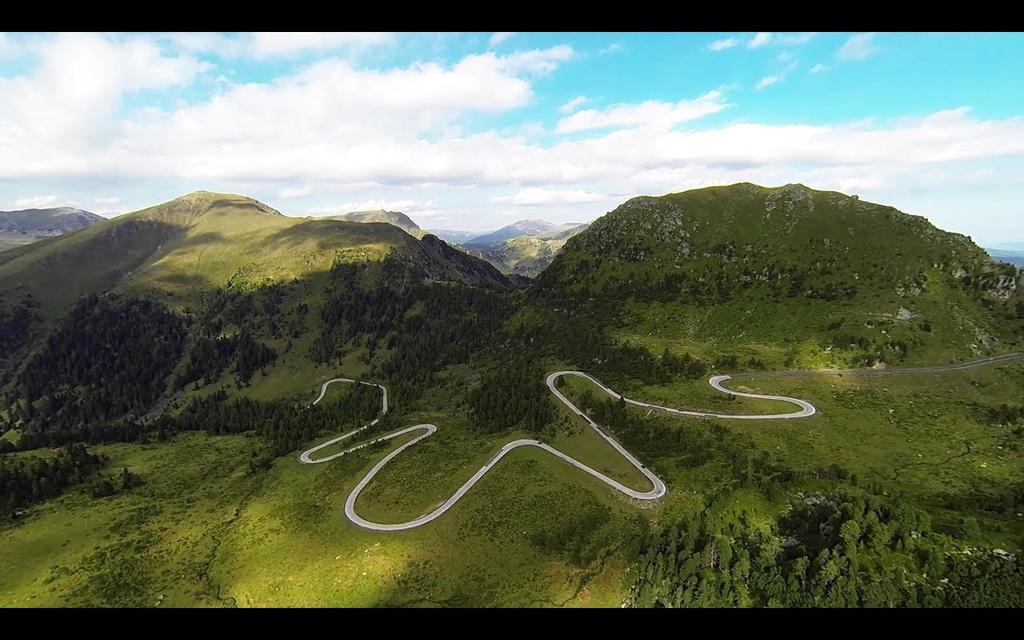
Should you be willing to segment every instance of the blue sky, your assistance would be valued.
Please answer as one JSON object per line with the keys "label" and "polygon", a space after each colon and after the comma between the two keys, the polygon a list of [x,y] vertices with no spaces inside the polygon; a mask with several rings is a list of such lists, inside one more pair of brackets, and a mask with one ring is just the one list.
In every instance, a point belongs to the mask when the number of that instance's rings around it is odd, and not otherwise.
{"label": "blue sky", "polygon": [[774,186],[793,182],[850,193],[914,213],[989,245],[1024,240],[1024,69],[1024,36],[1018,34],[738,33],[526,33],[390,34],[384,33],[2,34],[0,48],[0,209],[71,204],[113,216],[199,189],[249,194],[291,215],[321,215],[359,208],[403,209],[426,228],[491,229],[527,217],[563,222],[591,220],[633,196],[745,181]]}

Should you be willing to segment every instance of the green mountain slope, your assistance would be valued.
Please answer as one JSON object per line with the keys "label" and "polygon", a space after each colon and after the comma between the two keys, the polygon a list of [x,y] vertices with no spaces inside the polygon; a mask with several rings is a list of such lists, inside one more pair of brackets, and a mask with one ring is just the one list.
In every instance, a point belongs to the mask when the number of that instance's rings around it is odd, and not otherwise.
{"label": "green mountain slope", "polygon": [[423,230],[410,218],[405,214],[401,212],[386,211],[387,210],[373,210],[350,212],[326,217],[330,219],[364,223],[387,223],[398,227],[417,238],[421,238],[428,233]]}
{"label": "green mountain slope", "polygon": [[415,255],[431,276],[441,280],[474,281],[479,278],[491,283],[508,284],[504,277],[483,263],[444,251],[437,240],[421,243],[391,224],[346,222],[337,220],[288,217],[249,197],[201,192],[103,222],[71,235],[21,250],[15,257],[0,265],[0,291],[19,296],[30,292],[47,316],[59,316],[81,294],[117,290],[136,295],[155,294],[185,303],[194,300],[204,292],[228,285],[255,285],[286,281],[315,272],[326,272],[336,259],[356,262],[381,259],[391,251]]}
{"label": "green mountain slope", "polygon": [[967,237],[937,229],[924,218],[834,192],[815,191],[796,184],[772,189],[744,183],[653,197],[636,197],[593,223],[587,230],[573,237],[537,281],[537,296],[568,314],[580,310],[605,315],[620,338],[632,338],[657,349],[671,343],[709,346],[717,350],[744,349],[769,357],[777,366],[888,363],[945,360],[1012,349],[1021,345],[1021,275],[1013,266],[996,264]]}
{"label": "green mountain slope", "polygon": [[[48,332],[86,295],[114,293],[131,298],[157,299],[174,312],[207,313],[212,305],[222,304],[225,292],[256,292],[280,285],[301,284],[293,293],[295,304],[316,305],[323,297],[328,273],[336,263],[379,263],[390,255],[429,281],[507,287],[511,282],[489,264],[450,247],[432,235],[419,240],[390,224],[287,217],[250,197],[198,191],[157,206],[108,220],[71,234],[13,250],[10,259],[0,264],[0,332],[3,336],[0,372],[25,365],[25,355],[39,348]],[[283,314],[279,321],[286,325],[294,319]]]}
{"label": "green mountain slope", "polygon": [[45,238],[59,236],[95,224],[104,220],[102,216],[75,207],[58,207],[56,208],[32,209],[13,211],[0,211],[0,252],[15,247],[32,243]]}

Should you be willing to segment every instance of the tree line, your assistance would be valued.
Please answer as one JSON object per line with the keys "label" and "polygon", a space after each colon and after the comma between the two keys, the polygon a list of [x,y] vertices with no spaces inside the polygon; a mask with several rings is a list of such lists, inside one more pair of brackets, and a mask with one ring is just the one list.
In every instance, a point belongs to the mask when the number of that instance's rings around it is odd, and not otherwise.
{"label": "tree line", "polygon": [[512,428],[521,427],[536,433],[555,420],[555,412],[550,401],[550,394],[544,381],[543,370],[535,362],[521,356],[503,362],[483,377],[478,385],[469,395],[469,404],[475,426],[487,432],[497,432]]}
{"label": "tree line", "polygon": [[70,441],[66,438],[51,438],[52,434],[79,430],[84,425],[106,422],[130,414],[140,414],[148,410],[164,390],[166,378],[181,356],[187,332],[186,322],[157,301],[124,297],[113,294],[102,296],[91,294],[80,299],[22,370],[15,381],[13,397],[7,398],[11,407],[9,420],[20,424],[24,448]]}
{"label": "tree line", "polygon": [[929,515],[911,505],[879,496],[840,490],[833,493],[801,497],[790,503],[790,509],[770,522],[769,528],[754,525],[754,514],[731,504],[727,495],[698,514],[651,534],[641,550],[630,598],[636,607],[1024,607],[1024,569],[1017,561],[972,547],[961,538],[934,530]]}
{"label": "tree line", "polygon": [[84,444],[68,444],[54,457],[49,459],[40,457],[16,458],[6,455],[0,456],[0,504],[3,518],[14,518],[19,509],[59,495],[66,488],[84,482],[106,465],[107,461],[104,457],[88,452]]}

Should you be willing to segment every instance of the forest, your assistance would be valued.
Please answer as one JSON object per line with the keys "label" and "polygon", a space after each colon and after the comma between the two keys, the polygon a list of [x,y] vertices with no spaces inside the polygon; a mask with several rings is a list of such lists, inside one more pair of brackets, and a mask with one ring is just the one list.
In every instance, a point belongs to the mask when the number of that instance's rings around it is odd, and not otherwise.
{"label": "forest", "polygon": [[[681,468],[696,468],[713,461],[723,463],[734,479],[710,497],[701,512],[650,532],[635,550],[638,573],[631,588],[631,604],[642,607],[926,607],[1024,606],[1024,572],[1019,563],[1004,554],[974,548],[967,542],[981,535],[974,517],[962,516],[956,530],[937,529],[925,509],[899,498],[883,495],[883,490],[838,467],[797,471],[774,462],[747,438],[712,421],[676,423],[639,416],[624,404],[584,391],[576,403],[642,459],[658,459],[651,469],[672,465]],[[752,511],[740,496],[751,491],[776,504],[784,503],[766,529],[763,516]],[[994,502],[993,511],[1018,508],[1024,488],[1006,492],[1008,502]],[[794,491],[810,482],[832,488],[814,492]],[[964,509],[979,508],[979,496],[966,497],[975,504],[947,505]]]}
{"label": "forest", "polygon": [[7,519],[16,517],[20,508],[54,497],[69,487],[86,481],[97,471],[106,465],[106,460],[100,456],[89,453],[84,444],[68,444],[50,459],[38,457],[19,459],[4,455],[0,459],[0,517]]}
{"label": "forest", "polygon": [[78,436],[90,425],[107,422],[128,415],[143,415],[163,392],[165,379],[181,356],[187,333],[186,322],[159,302],[111,295],[104,296],[89,295],[82,298],[50,335],[43,346],[24,366],[15,381],[15,395],[7,399],[11,410],[10,420],[20,420],[22,448],[59,444],[84,439]]}
{"label": "forest", "polygon": [[630,597],[636,607],[1024,607],[1024,567],[1007,555],[970,547],[956,534],[936,532],[927,513],[907,503],[860,491],[840,489],[829,493],[799,496],[765,528],[754,525],[753,514],[730,506],[728,496],[722,496],[698,514],[650,535],[640,552],[637,578]]}
{"label": "forest", "polygon": [[[206,397],[193,399],[181,414],[173,415],[164,414],[145,426],[152,438],[161,440],[181,431],[204,431],[210,435],[219,435],[252,432],[263,441],[264,445],[250,462],[250,472],[256,472],[269,467],[273,459],[294,451],[323,433],[340,433],[363,425],[372,420],[380,408],[380,390],[373,386],[356,384],[340,399],[311,406],[300,406],[284,402],[261,402],[242,397],[228,401],[224,392],[219,391]],[[382,432],[392,427],[391,414],[386,414],[375,426],[366,430],[360,437]]]}
{"label": "forest", "polygon": [[389,388],[400,402],[411,403],[436,380],[437,374],[444,366],[466,362],[475,355],[504,341],[502,329],[514,300],[515,292],[496,288],[463,286],[428,282],[416,265],[390,255],[379,267],[338,263],[331,269],[328,293],[321,315],[319,334],[312,347],[311,359],[321,362],[331,362],[341,358],[354,345],[366,348],[364,359],[368,363],[383,349],[391,355],[375,366],[374,372]]}
{"label": "forest", "polygon": [[555,410],[547,398],[550,394],[544,382],[544,370],[535,363],[520,356],[511,358],[492,370],[469,395],[469,404],[473,417],[473,423],[479,429],[493,433],[520,426],[537,434],[555,420]]}

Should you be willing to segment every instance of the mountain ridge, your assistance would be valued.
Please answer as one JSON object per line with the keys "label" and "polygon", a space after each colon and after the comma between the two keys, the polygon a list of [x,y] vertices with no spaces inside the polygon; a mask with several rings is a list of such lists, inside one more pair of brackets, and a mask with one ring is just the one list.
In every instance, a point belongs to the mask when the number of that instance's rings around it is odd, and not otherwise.
{"label": "mountain ridge", "polygon": [[9,211],[0,211],[0,251],[27,244],[51,237],[55,237],[76,231],[105,220],[103,216],[78,208],[65,206],[52,208],[33,208]]}
{"label": "mountain ridge", "polygon": [[422,229],[406,213],[395,211],[390,211],[383,209],[355,211],[326,216],[324,218],[344,221],[364,223],[378,222],[391,224],[420,239],[428,233]]}
{"label": "mountain ridge", "polygon": [[987,354],[1021,344],[1015,303],[1021,300],[1021,274],[1010,265],[998,265],[965,235],[936,229],[926,218],[836,192],[813,190],[797,183],[772,188],[742,183],[663,195],[633,197],[571,238],[537,280],[536,298],[575,301],[568,307],[581,310],[588,305],[620,320],[617,334],[654,345],[661,339],[685,340],[697,343],[749,343],[753,349],[790,351],[808,366],[910,360]]}

